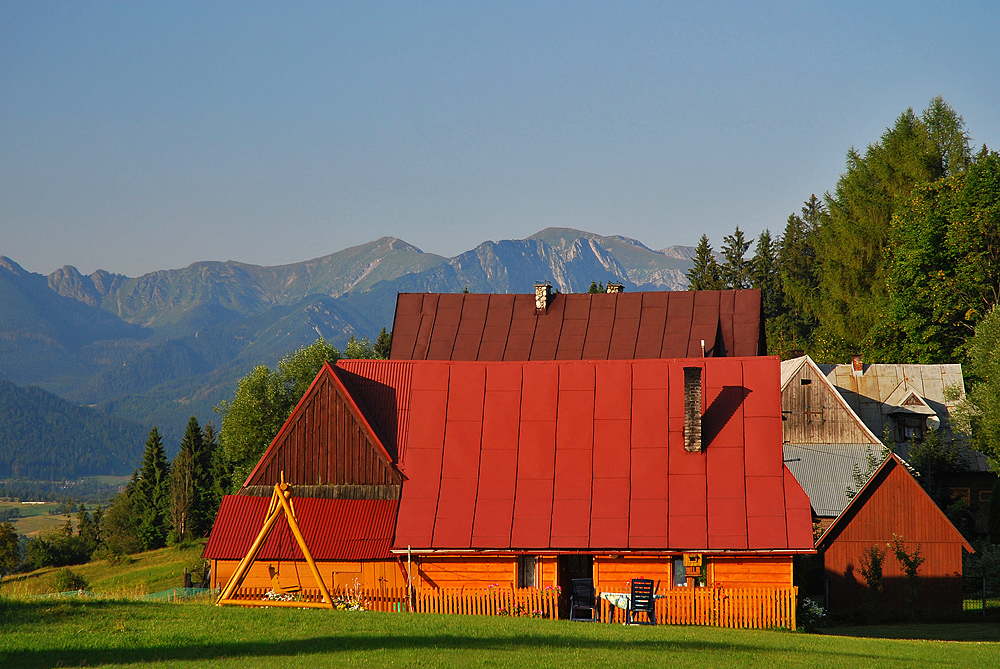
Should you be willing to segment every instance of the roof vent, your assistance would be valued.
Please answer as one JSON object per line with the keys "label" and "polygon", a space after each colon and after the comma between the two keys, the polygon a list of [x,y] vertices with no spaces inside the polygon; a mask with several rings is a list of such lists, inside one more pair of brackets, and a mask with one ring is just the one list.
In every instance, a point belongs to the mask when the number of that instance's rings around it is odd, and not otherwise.
{"label": "roof vent", "polygon": [[624,292],[624,287],[622,284],[614,283],[609,281],[606,286],[606,293],[620,293]]}
{"label": "roof vent", "polygon": [[702,430],[702,367],[684,367],[684,398],[685,412],[684,435],[684,449],[689,452],[701,452],[702,448],[701,434]]}
{"label": "roof vent", "polygon": [[536,314],[543,314],[547,312],[547,308],[552,298],[552,286],[546,281],[544,282],[535,282],[535,300]]}

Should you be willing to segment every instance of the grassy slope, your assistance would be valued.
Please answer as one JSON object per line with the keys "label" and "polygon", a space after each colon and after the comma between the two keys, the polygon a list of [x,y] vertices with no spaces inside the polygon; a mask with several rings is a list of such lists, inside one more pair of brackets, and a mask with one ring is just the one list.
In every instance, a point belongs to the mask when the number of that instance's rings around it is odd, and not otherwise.
{"label": "grassy slope", "polygon": [[[199,564],[204,542],[199,542],[185,548],[173,547],[132,555],[133,563],[112,565],[102,559],[88,564],[69,567],[72,571],[84,577],[90,585],[90,590],[96,593],[118,596],[129,596],[146,594],[183,586],[183,567],[191,568]],[[56,568],[45,568],[25,574],[11,575],[0,581],[0,594],[29,595],[55,592],[54,581]]]}
{"label": "grassy slope", "polygon": [[12,668],[75,665],[236,667],[251,666],[311,667],[322,666],[435,667],[570,667],[589,666],[632,667],[765,667],[769,669],[788,667],[988,667],[1000,661],[1000,644],[889,640],[810,635],[771,631],[750,631],[684,627],[634,627],[525,619],[261,609],[218,608],[203,604],[143,604],[108,601],[0,601],[0,666]]}

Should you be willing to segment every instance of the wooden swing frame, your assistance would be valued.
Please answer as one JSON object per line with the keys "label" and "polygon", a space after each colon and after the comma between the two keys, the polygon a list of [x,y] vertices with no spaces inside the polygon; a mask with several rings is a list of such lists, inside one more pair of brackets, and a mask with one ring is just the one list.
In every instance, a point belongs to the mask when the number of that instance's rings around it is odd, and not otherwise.
{"label": "wooden swing frame", "polygon": [[[334,607],[328,588],[322,578],[299,527],[292,500],[292,486],[284,481],[283,471],[280,482],[275,485],[264,523],[246,556],[241,561],[216,600],[216,605],[254,606],[333,609]],[[292,533],[319,587],[324,602],[234,599],[234,597],[277,521],[283,513]]]}

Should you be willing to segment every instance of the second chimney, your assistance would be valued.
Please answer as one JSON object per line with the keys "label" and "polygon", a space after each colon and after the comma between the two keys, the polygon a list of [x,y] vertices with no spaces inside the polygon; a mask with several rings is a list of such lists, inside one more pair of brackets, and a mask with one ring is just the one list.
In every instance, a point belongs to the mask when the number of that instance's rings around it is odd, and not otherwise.
{"label": "second chimney", "polygon": [[547,282],[537,282],[535,285],[535,298],[536,314],[543,314],[547,312],[547,308],[552,296],[552,286]]}
{"label": "second chimney", "polygon": [[684,402],[685,414],[684,431],[684,449],[689,452],[701,452],[702,448],[701,430],[702,426],[702,367],[684,367]]}

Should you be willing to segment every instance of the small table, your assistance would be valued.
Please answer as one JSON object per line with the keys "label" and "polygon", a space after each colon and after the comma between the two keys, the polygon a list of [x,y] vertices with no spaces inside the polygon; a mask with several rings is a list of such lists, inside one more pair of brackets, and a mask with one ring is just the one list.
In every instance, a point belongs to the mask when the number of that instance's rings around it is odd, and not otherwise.
{"label": "small table", "polygon": [[[631,600],[631,593],[602,592],[599,596],[610,604],[611,608],[608,617],[608,623],[612,622],[615,614],[615,609],[620,608],[626,610],[630,608]],[[660,594],[654,594],[654,599],[666,598],[666,595]]]}

